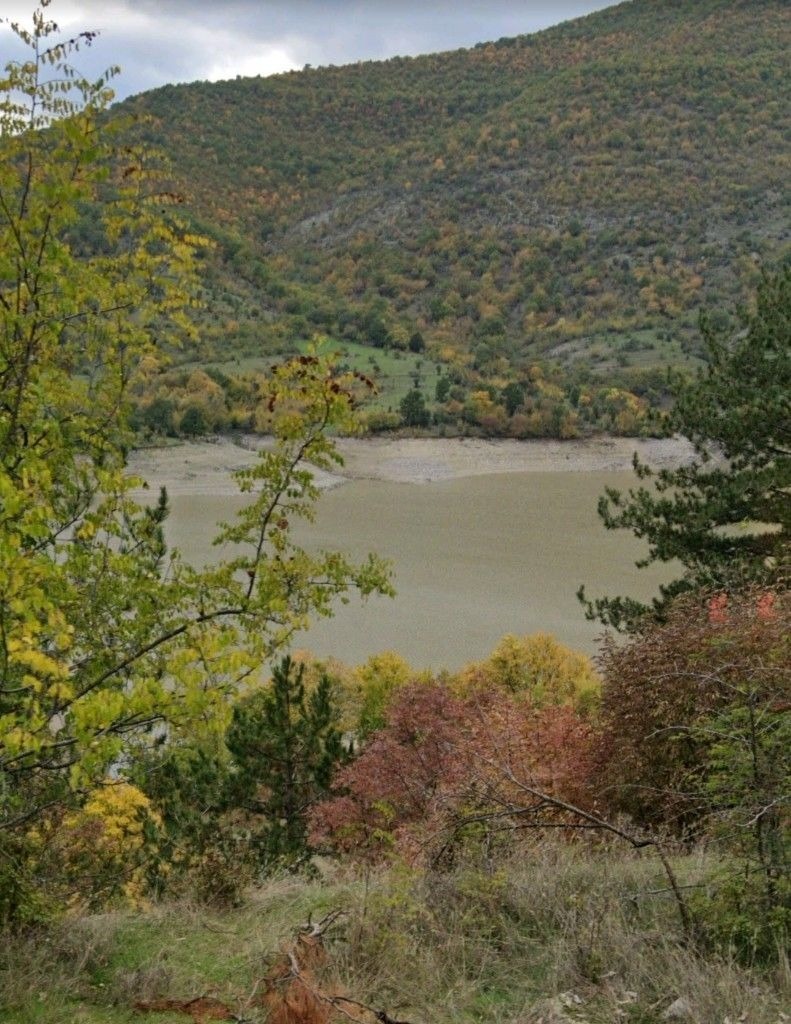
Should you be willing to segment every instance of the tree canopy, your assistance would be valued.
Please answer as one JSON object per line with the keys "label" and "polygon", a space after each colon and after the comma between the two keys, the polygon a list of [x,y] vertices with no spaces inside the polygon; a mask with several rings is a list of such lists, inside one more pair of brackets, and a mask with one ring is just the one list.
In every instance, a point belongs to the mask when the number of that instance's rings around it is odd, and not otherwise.
{"label": "tree canopy", "polygon": [[[624,493],[609,488],[600,501],[599,511],[607,529],[626,528],[649,543],[649,555],[641,564],[678,561],[684,569],[680,577],[662,589],[653,607],[660,616],[671,598],[691,588],[731,590],[750,582],[787,586],[791,535],[791,268],[764,277],[753,312],[743,315],[741,330],[726,334],[704,318],[701,326],[709,361],[694,381],[678,381],[676,402],[668,420],[669,428],[688,437],[695,447],[695,460],[678,468],[655,471],[635,459],[636,474],[648,483]],[[601,598],[587,603],[589,615],[619,628],[633,624],[648,608],[630,598]]]}

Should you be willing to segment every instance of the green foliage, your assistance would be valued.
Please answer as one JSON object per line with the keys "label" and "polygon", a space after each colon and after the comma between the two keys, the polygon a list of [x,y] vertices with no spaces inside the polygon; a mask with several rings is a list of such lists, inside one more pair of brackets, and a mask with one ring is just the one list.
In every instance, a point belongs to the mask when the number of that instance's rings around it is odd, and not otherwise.
{"label": "green foliage", "polygon": [[152,750],[145,748],[132,753],[129,773],[151,801],[159,819],[155,853],[148,861],[147,884],[150,892],[159,897],[189,895],[211,905],[233,905],[239,902],[244,888],[252,882],[255,873],[249,834],[244,822],[227,813],[227,796],[229,772],[228,758],[221,737],[214,736],[201,742],[163,743]]}
{"label": "green foliage", "polygon": [[431,415],[425,404],[424,393],[415,387],[403,398],[400,404],[400,409],[404,424],[410,427],[425,427],[430,423]]}
{"label": "green foliage", "polygon": [[504,388],[502,396],[508,416],[513,416],[522,403],[524,396],[523,388],[517,382],[511,382]]}
{"label": "green foliage", "polygon": [[191,405],[187,407],[180,421],[180,432],[188,437],[201,435],[207,433],[207,424],[203,413],[199,407]]}
{"label": "green foliage", "polygon": [[2,834],[0,838],[0,929],[11,930],[39,924],[52,916],[53,908],[32,875],[30,867],[31,859],[31,845],[25,836]]}
{"label": "green foliage", "polygon": [[[656,472],[635,460],[637,477],[651,483],[624,494],[610,488],[599,502],[599,512],[607,529],[628,529],[649,543],[649,555],[641,564],[676,561],[684,568],[681,577],[661,589],[661,596],[653,602],[653,613],[660,616],[673,596],[693,588],[739,588],[752,581],[783,584],[789,568],[791,533],[791,505],[788,500],[791,474],[791,267],[766,277],[759,288],[755,311],[744,317],[743,330],[725,337],[703,319],[702,329],[708,356],[707,366],[693,382],[677,381],[676,404],[668,419],[668,429],[686,435],[694,444],[697,457],[688,465]],[[649,609],[631,599],[618,597],[586,602],[588,614],[618,628],[631,627]]]}
{"label": "green foliage", "polygon": [[712,940],[719,946],[733,948],[747,962],[776,960],[779,951],[787,949],[791,935],[791,831],[788,820],[788,808],[791,797],[791,722],[786,701],[768,701],[763,693],[744,683],[732,696],[727,708],[693,726],[692,733],[709,748],[704,767],[703,793],[710,812],[709,832],[723,843],[729,854],[706,896],[699,899],[696,907]]}
{"label": "green foliage", "polygon": [[334,697],[332,680],[323,672],[315,688],[307,694],[304,680],[305,666],[286,657],[274,668],[271,683],[237,703],[225,739],[232,758],[232,771],[229,781],[229,800],[235,806],[243,808],[262,824],[253,827],[257,834],[254,841],[262,868],[270,869],[278,863],[293,865],[305,860],[307,852],[307,815],[314,804],[327,795],[334,769],[349,758],[338,727],[339,713]]}
{"label": "green foliage", "polygon": [[272,679],[235,702],[227,729],[209,738],[161,743],[157,748],[140,750],[132,760],[132,774],[155,807],[159,821],[157,856],[150,861],[148,882],[154,892],[171,896],[190,893],[215,906],[238,903],[246,886],[282,867],[297,868],[307,859],[306,818],[311,806],[327,793],[333,768],[349,759],[350,751],[342,744],[334,683],[324,671],[316,680],[306,678],[306,666],[285,658],[275,667]]}
{"label": "green foliage", "polygon": [[171,435],[174,431],[174,403],[166,398],[160,397],[153,400],[149,405],[139,412],[137,418],[140,425],[154,434],[165,435]]}
{"label": "green foliage", "polygon": [[[409,682],[419,677],[406,661],[394,652],[383,652],[369,658],[364,665],[358,667],[355,672],[356,679],[359,689],[359,712],[356,724],[356,733],[364,740],[374,732],[384,727],[390,705],[400,689]],[[428,681],[431,676],[426,674],[423,678]]]}
{"label": "green foliage", "polygon": [[753,966],[775,965],[787,952],[791,931],[791,889],[787,873],[778,881],[772,904],[767,906],[764,880],[752,872],[738,869],[744,866],[735,861],[713,872],[705,893],[692,893],[690,908],[695,915],[702,938],[714,949],[726,951],[740,962]]}
{"label": "green foliage", "polygon": [[[161,532],[167,501],[152,509],[138,506],[129,495],[136,482],[123,471],[131,436],[125,411],[131,379],[159,344],[176,342],[190,327],[185,311],[195,287],[193,252],[202,243],[171,215],[147,154],[114,148],[100,112],[110,97],[105,78],[91,85],[74,73],[67,61],[76,43],[51,42],[55,27],[38,11],[32,32],[16,32],[30,50],[29,60],[10,64],[0,85],[0,626],[0,831],[23,831],[50,806],[85,792],[123,759],[130,737],[156,730],[174,737],[223,727],[229,695],[315,614],[331,615],[333,598],[357,587],[362,594],[391,590],[385,565],[372,556],[359,567],[333,551],[309,555],[290,539],[293,519],[310,518],[319,492],[307,463],[327,470],[340,460],[326,432],[355,429],[353,378],[334,375],[332,361],[314,354],[275,367],[259,394],[259,414],[274,438],[255,466],[236,475],[249,504],[220,531],[219,542],[233,544],[234,558],[198,572],[165,548]],[[94,203],[103,246],[86,254],[71,234],[83,204]]]}
{"label": "green foliage", "polygon": [[435,398],[437,402],[441,403],[446,401],[449,395],[451,388],[451,380],[446,376],[442,376],[436,381],[435,390]]}

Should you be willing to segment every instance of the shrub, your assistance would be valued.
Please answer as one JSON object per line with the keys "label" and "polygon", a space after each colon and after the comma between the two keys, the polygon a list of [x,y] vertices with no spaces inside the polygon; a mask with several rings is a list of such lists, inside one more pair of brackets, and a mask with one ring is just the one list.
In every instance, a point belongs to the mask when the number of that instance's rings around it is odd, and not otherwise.
{"label": "shrub", "polygon": [[461,843],[491,843],[498,834],[558,819],[558,813],[534,792],[550,793],[582,804],[588,800],[588,778],[592,763],[592,729],[568,707],[539,708],[498,691],[461,698],[442,685],[412,684],[399,690],[388,712],[385,727],[375,734],[356,761],[339,772],[335,780],[336,796],[318,805],[311,814],[312,840],[356,856],[375,859],[394,851],[412,861],[453,855]]}
{"label": "shrub", "polygon": [[42,819],[29,831],[28,866],[36,875],[43,891],[54,906],[76,910],[96,910],[115,902],[138,907],[147,895],[147,864],[156,854],[156,837],[161,821],[147,796],[138,787],[126,783],[109,780],[90,793],[81,807],[66,813],[55,811]]}
{"label": "shrub", "polygon": [[604,653],[603,728],[604,775],[610,804],[654,828],[669,826],[683,835],[703,835],[721,851],[722,864],[706,895],[697,897],[696,906],[704,932],[718,944],[730,945],[741,957],[768,959],[784,946],[791,929],[789,870],[791,855],[788,810],[791,779],[791,604],[787,594],[752,590],[738,597],[719,593],[704,599],[688,596],[672,605],[665,625],[650,624],[624,648],[608,643]]}

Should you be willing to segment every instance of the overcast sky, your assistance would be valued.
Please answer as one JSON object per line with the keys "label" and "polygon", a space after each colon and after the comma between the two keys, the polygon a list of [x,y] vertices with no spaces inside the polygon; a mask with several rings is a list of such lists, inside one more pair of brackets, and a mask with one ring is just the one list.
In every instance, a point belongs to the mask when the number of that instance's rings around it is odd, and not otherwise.
{"label": "overcast sky", "polygon": [[[315,66],[441,51],[537,30],[614,4],[611,0],[403,0],[116,0],[53,0],[47,13],[66,33],[97,29],[101,36],[72,62],[87,76],[94,77],[109,65],[120,64],[123,73],[114,82],[118,98],[171,82],[219,79],[271,73],[303,67],[307,62]],[[35,0],[0,0],[0,11],[6,20],[28,24]],[[18,54],[7,24],[0,27],[0,66]]]}

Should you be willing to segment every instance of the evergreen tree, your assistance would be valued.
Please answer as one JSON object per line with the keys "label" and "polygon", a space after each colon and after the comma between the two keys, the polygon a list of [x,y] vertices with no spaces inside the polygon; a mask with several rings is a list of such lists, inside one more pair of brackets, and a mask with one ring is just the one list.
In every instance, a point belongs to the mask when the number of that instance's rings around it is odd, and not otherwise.
{"label": "evergreen tree", "polygon": [[[626,528],[649,542],[649,555],[637,565],[677,561],[683,566],[682,576],[660,589],[660,595],[653,603],[653,613],[660,619],[668,602],[678,593],[697,588],[731,590],[753,581],[778,587],[787,583],[791,527],[791,267],[766,277],[759,289],[754,313],[742,317],[742,329],[729,338],[704,318],[701,325],[708,358],[706,367],[693,382],[677,382],[676,404],[667,421],[670,429],[689,438],[695,447],[695,459],[683,467],[654,471],[634,458],[636,475],[650,484],[623,493],[609,487],[599,502],[599,513],[608,529]],[[620,597],[586,601],[583,587],[578,596],[586,604],[588,618],[598,618],[618,629],[631,628],[650,609],[633,599]]]}
{"label": "evergreen tree", "polygon": [[323,673],[315,689],[306,694],[305,665],[297,665],[287,656],[274,669],[270,687],[255,693],[236,705],[226,739],[234,764],[229,800],[265,818],[258,840],[259,853],[263,866],[279,860],[294,864],[307,853],[306,820],[308,810],[328,793],[333,770],[346,757],[338,725],[339,713],[333,698],[332,681]]}
{"label": "evergreen tree", "polygon": [[425,404],[425,399],[420,389],[414,388],[405,395],[400,404],[400,410],[405,426],[427,427],[431,420],[431,414]]}

